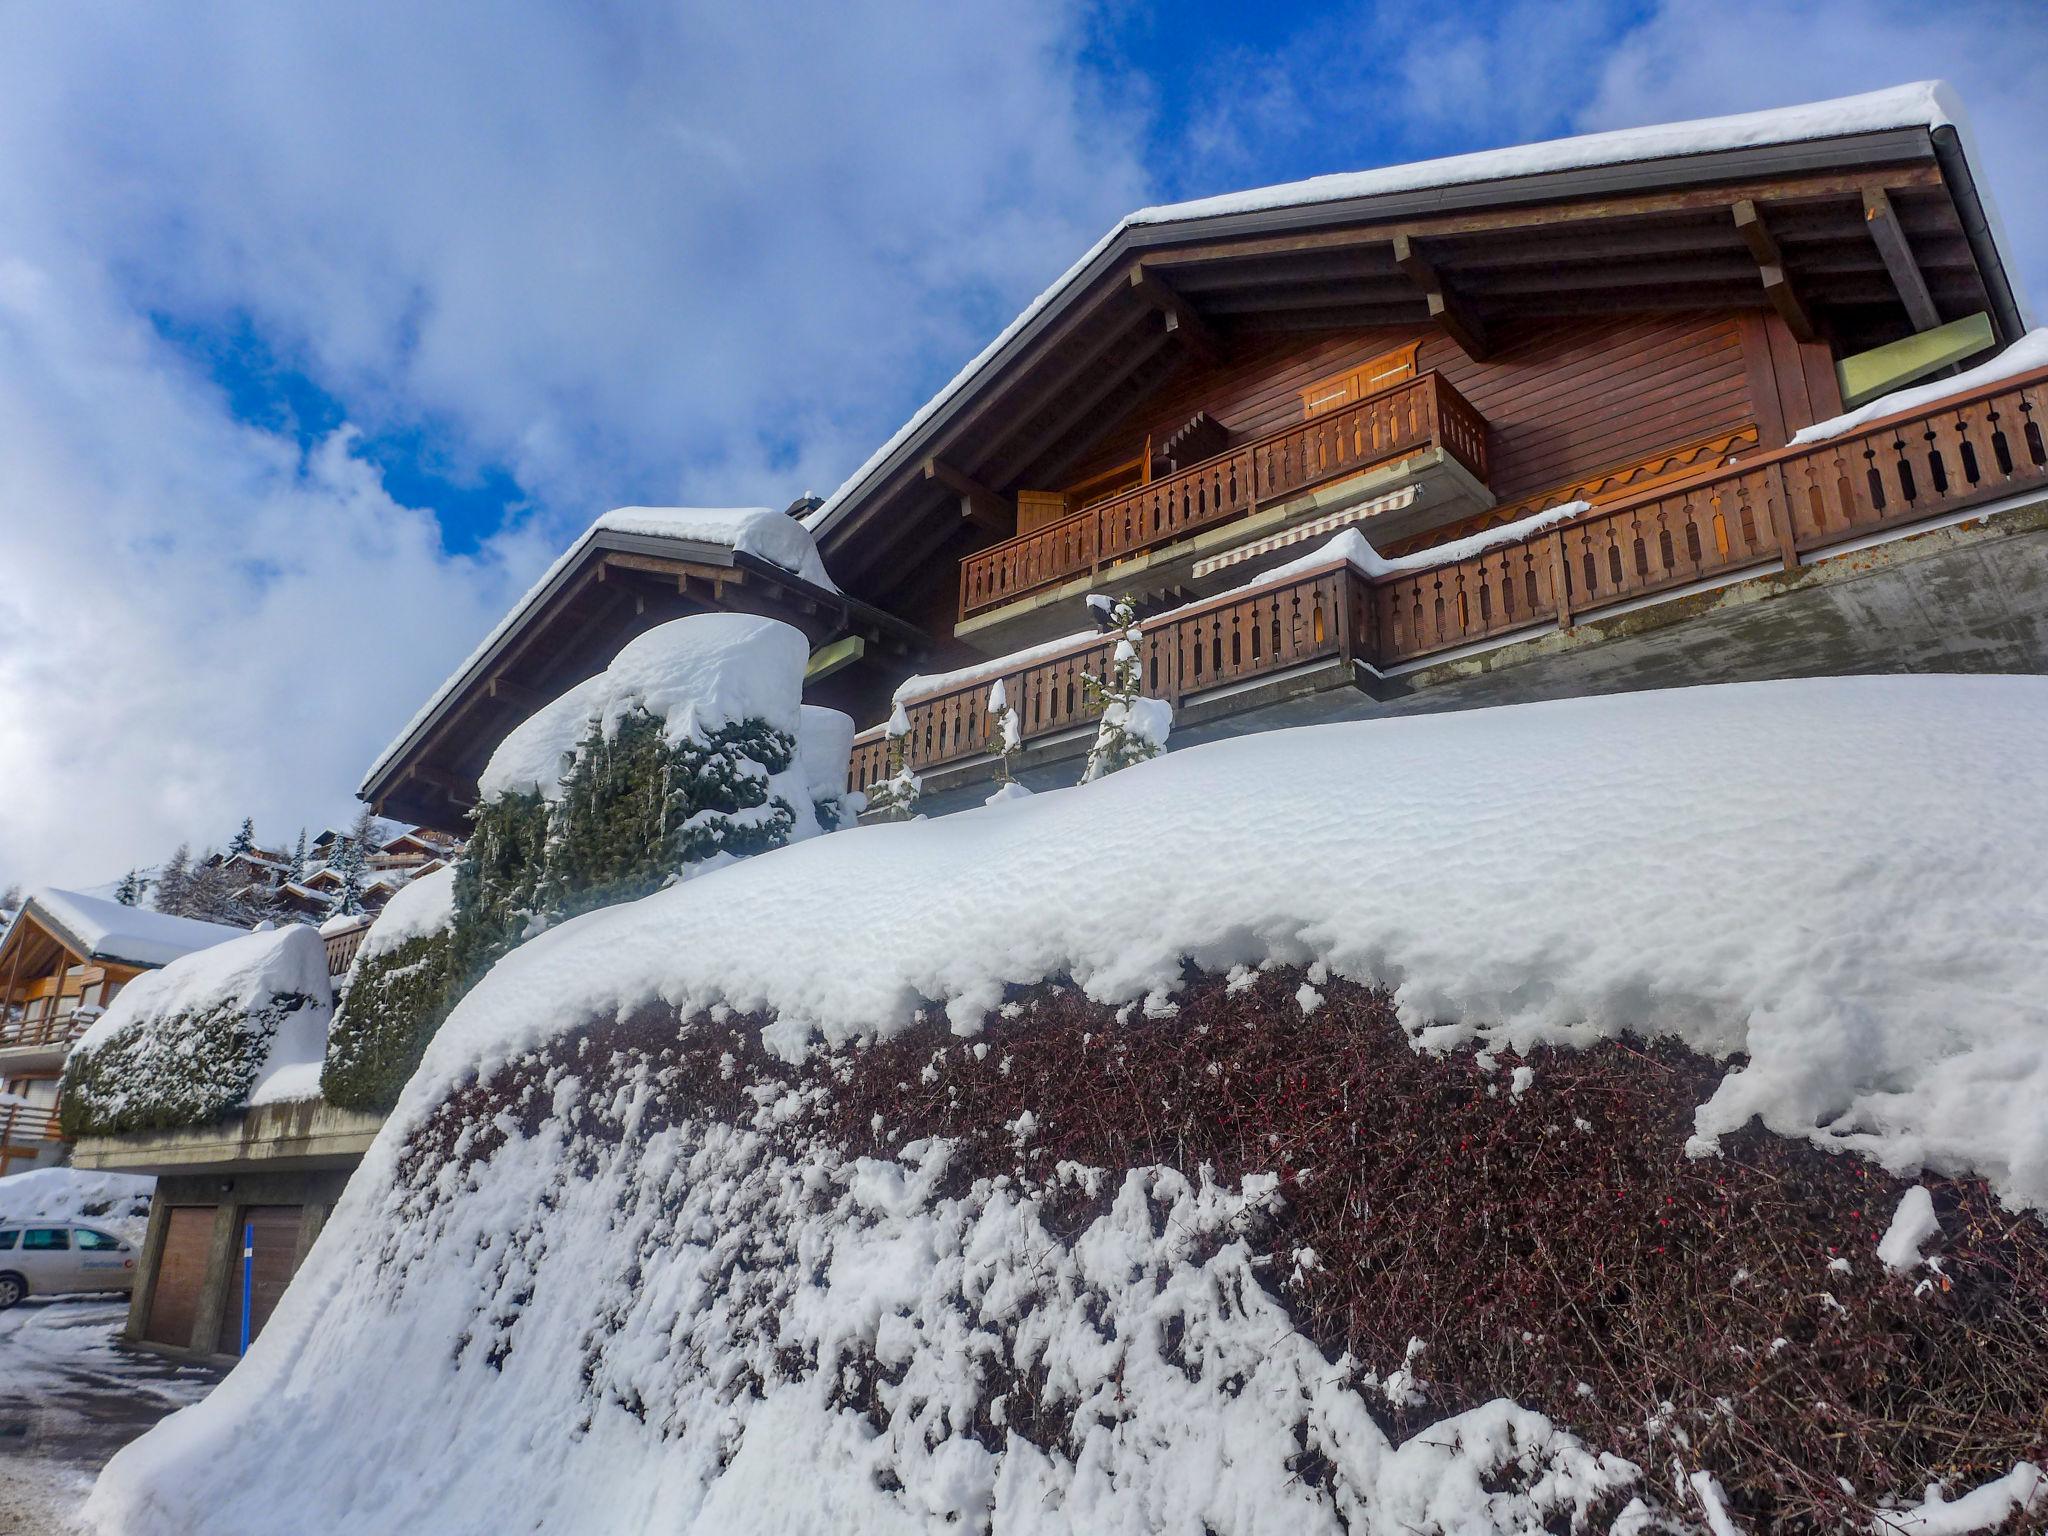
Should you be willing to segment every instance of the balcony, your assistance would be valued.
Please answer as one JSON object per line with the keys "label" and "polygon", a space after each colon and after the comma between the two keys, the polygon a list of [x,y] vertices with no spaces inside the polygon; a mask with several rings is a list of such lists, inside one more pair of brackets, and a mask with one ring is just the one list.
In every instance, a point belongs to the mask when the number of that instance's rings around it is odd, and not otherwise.
{"label": "balcony", "polygon": [[33,1151],[62,1139],[55,1110],[48,1107],[19,1104],[0,1104],[0,1148],[12,1148],[18,1153]]}
{"label": "balcony", "polygon": [[93,1007],[30,1018],[17,1013],[0,1019],[0,1053],[24,1051],[45,1052],[55,1051],[61,1056],[101,1014],[101,1009]]}
{"label": "balcony", "polygon": [[[1223,537],[1276,530],[1324,508],[1305,493],[1382,470],[1401,469],[1365,489],[1388,489],[1440,468],[1450,482],[1430,498],[1425,515],[1432,525],[1489,505],[1486,422],[1441,375],[1426,372],[1344,406],[1251,442],[969,556],[960,563],[960,636],[982,645],[1003,619],[1018,618],[1074,581],[1089,582],[1114,566],[1126,585],[1141,572],[1147,587],[1188,585],[1194,556],[1210,552],[1200,535],[1228,524],[1244,523]],[[1009,644],[1041,637],[1006,622],[999,639]],[[1241,582],[1248,570],[1237,567],[1230,578]],[[1412,517],[1397,533],[1417,531]],[[1189,559],[1160,558],[1184,549]]]}
{"label": "balcony", "polygon": [[[1801,567],[1870,537],[1946,520],[1975,507],[2048,485],[2048,368],[1874,422],[1829,441],[1770,451],[1617,500],[1526,538],[1432,565],[1427,550],[1374,577],[1341,560],[1202,600],[1145,621],[1140,651],[1147,693],[1208,716],[1254,707],[1258,681],[1334,668],[1348,682],[1360,667],[1384,673],[1614,611],[1683,595],[1709,584]],[[1084,642],[907,702],[906,760],[919,773],[987,760],[992,729],[986,706],[991,683],[1000,675],[1028,748],[1084,733],[1096,717],[1081,680],[1107,667],[1111,641]],[[887,776],[887,740],[874,727],[856,738],[851,781],[861,789]]]}

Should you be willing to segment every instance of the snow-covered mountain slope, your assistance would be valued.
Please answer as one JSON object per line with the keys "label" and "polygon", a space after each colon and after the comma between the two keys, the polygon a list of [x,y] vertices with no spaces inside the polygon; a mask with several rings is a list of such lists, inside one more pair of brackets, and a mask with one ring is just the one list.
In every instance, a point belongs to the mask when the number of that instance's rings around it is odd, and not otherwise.
{"label": "snow-covered mountain slope", "polygon": [[[317,1512],[321,1528],[685,1532],[1521,1530],[1584,1513],[1610,1529],[1643,1529],[1639,1467],[1503,1400],[1464,1410],[1395,1445],[1382,1420],[1415,1390],[1408,1362],[1334,1362],[1291,1324],[1254,1229],[1282,1188],[1277,1170],[1212,1181],[1195,1169],[1054,1167],[1029,1186],[956,1168],[943,1138],[862,1154],[795,1134],[862,1070],[863,1047],[945,1018],[972,1038],[1019,987],[1066,976],[1097,1000],[1168,1019],[1188,961],[1212,973],[1271,960],[1316,967],[1296,1003],[1314,1020],[1322,973],[1391,985],[1416,1048],[1582,1046],[1632,1029],[1742,1060],[1699,1107],[1693,1153],[1703,1159],[1755,1114],[1783,1133],[1907,1168],[1981,1173],[2014,1206],[2048,1205],[2048,899],[2037,876],[2048,850],[2048,679],[1891,678],[1749,685],[1300,730],[1186,750],[1095,784],[937,821],[851,831],[782,849],[630,905],[581,917],[515,951],[455,1010],[257,1346],[217,1394],[129,1447],[104,1474],[91,1511],[105,1532],[270,1531],[281,1508]],[[825,1075],[781,1080],[677,1030],[734,1026],[734,1008],[765,1019],[758,1042],[785,1061],[823,1043],[838,1052]]]}

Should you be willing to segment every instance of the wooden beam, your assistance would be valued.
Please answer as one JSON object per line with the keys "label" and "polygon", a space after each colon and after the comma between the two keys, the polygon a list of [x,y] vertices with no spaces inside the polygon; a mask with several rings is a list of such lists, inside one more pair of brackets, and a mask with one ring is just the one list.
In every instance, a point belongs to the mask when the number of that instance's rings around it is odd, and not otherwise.
{"label": "wooden beam", "polygon": [[935,456],[924,459],[922,474],[925,481],[934,482],[956,493],[960,498],[962,520],[976,524],[1002,536],[1008,536],[1014,529],[1014,513],[1001,496],[980,481]]}
{"label": "wooden beam", "polygon": [[1861,189],[1866,224],[1916,331],[1931,330],[1941,324],[1939,313],[1934,305],[1925,280],[1885,188],[1881,186],[1866,186]]}
{"label": "wooden beam", "polygon": [[1407,234],[1397,234],[1391,243],[1395,263],[1423,293],[1430,317],[1472,360],[1481,361],[1488,356],[1490,349],[1483,324],[1460,303],[1431,263]]}
{"label": "wooden beam", "polygon": [[1180,294],[1142,261],[1133,264],[1128,273],[1128,288],[1141,302],[1163,315],[1167,334],[1179,340],[1205,365],[1215,367],[1224,357],[1225,349],[1219,338]]}
{"label": "wooden beam", "polygon": [[1737,201],[1733,208],[1733,220],[1757,266],[1766,297],[1797,339],[1804,344],[1816,340],[1818,332],[1789,279],[1782,253],[1754,200],[1745,198]]}
{"label": "wooden beam", "polygon": [[1997,344],[1989,314],[1980,312],[1962,319],[1841,360],[1835,367],[1844,409],[1851,409],[1871,399],[1937,373]]}
{"label": "wooden beam", "polygon": [[1029,441],[1020,453],[1004,458],[1013,479],[1022,475],[1072,430],[1091,415],[1112,394],[1164,349],[1168,340],[1163,331],[1136,348],[1129,357],[1087,389],[1074,396],[1052,424]]}
{"label": "wooden beam", "polygon": [[531,711],[548,702],[548,698],[535,690],[501,675],[490,678],[486,690],[489,697],[502,700],[516,707]]}
{"label": "wooden beam", "polygon": [[866,639],[859,635],[849,635],[821,647],[812,653],[807,664],[804,679],[806,685],[819,681],[832,675],[859,660],[865,655],[867,647]]}

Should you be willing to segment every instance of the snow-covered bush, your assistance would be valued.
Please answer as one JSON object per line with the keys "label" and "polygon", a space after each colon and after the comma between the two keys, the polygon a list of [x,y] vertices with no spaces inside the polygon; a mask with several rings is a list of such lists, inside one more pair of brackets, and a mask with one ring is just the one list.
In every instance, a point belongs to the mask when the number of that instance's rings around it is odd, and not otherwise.
{"label": "snow-covered bush", "polygon": [[[1698,1518],[1696,1477],[1710,1477],[1753,1531],[1871,1525],[1881,1501],[2035,1487],[2048,1356],[2048,1155],[2038,1107],[2048,1098],[2048,823],[2048,680],[1876,678],[1700,689],[1288,731],[1190,749],[1088,792],[787,850],[583,919],[511,954],[449,1017],[264,1338],[229,1388],[123,1451],[98,1481],[93,1518],[135,1536],[268,1530],[279,1507],[435,1529],[1139,1531],[1652,1529]],[[1877,1250],[1909,1183],[1925,1186],[1939,1219],[1911,1273],[1893,1274]]]}
{"label": "snow-covered bush", "polygon": [[320,1082],[323,1096],[337,1106],[381,1113],[391,1108],[454,999],[451,990],[454,869],[445,867],[411,882],[392,897],[364,937],[346,981],[330,1031]]}
{"label": "snow-covered bush", "polygon": [[139,1244],[143,1237],[156,1183],[154,1176],[92,1171],[67,1167],[48,1167],[0,1176],[0,1223],[17,1223],[35,1220],[80,1221],[100,1224]]}
{"label": "snow-covered bush", "polygon": [[1165,700],[1144,697],[1142,669],[1137,649],[1143,638],[1130,600],[1121,598],[1110,608],[1110,625],[1117,638],[1105,676],[1086,675],[1083,681],[1088,697],[1102,706],[1098,730],[1084,766],[1082,783],[1088,783],[1162,754],[1172,723],[1172,705]]}
{"label": "snow-covered bush", "polygon": [[912,819],[922,788],[922,779],[909,767],[908,756],[909,719],[900,699],[894,706],[886,728],[888,777],[867,789],[864,817],[877,822],[906,821]]}
{"label": "snow-covered bush", "polygon": [[323,942],[314,928],[293,925],[255,933],[193,953],[134,979],[71,1049],[60,1086],[60,1123],[69,1137],[197,1126],[215,1122],[259,1097],[268,1082],[288,1066],[302,1072],[323,1055],[332,1004]]}

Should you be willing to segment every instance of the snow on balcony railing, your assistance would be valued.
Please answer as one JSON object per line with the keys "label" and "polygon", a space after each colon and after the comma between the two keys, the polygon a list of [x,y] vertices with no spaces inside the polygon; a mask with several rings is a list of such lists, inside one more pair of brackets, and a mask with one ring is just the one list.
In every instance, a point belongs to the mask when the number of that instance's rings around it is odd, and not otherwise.
{"label": "snow on balcony railing", "polygon": [[[1318,660],[1346,658],[1385,670],[1538,626],[1567,626],[1590,613],[1749,570],[1787,568],[1869,535],[1912,526],[2048,485],[2048,366],[1868,421],[1822,441],[1793,444],[1585,511],[1559,524],[1548,514],[1401,560],[1298,562],[1241,589],[1144,621],[1141,654],[1148,693],[1174,702]],[[1000,676],[1027,743],[1091,724],[1097,713],[1081,682],[1107,665],[1108,639],[1080,635],[906,690],[907,760],[918,771],[971,760],[988,751],[987,694]],[[856,738],[852,783],[862,789],[886,775],[887,744],[878,726]]]}

